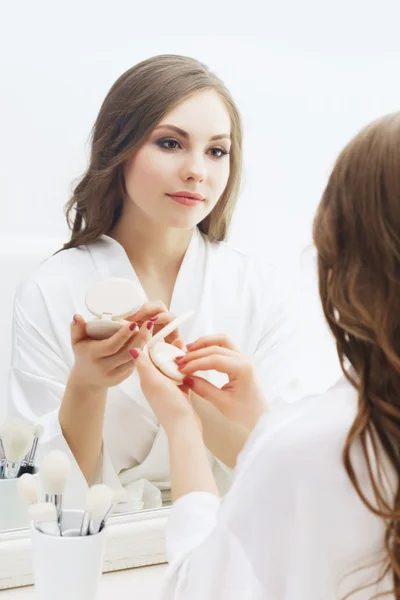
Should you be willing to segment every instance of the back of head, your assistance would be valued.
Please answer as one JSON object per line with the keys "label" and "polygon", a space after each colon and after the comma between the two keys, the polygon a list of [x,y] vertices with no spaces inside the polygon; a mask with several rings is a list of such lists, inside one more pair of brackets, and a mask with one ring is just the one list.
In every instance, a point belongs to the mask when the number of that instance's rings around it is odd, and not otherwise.
{"label": "back of head", "polygon": [[[360,132],[344,149],[337,160],[323,195],[314,223],[314,240],[318,253],[319,290],[324,313],[336,340],[339,357],[345,374],[358,391],[358,414],[348,437],[343,455],[345,467],[352,482],[364,503],[387,522],[385,543],[388,559],[387,568],[393,571],[396,598],[400,598],[400,490],[398,483],[394,501],[383,484],[385,480],[384,465],[388,458],[398,478],[400,474],[400,190],[400,112],[374,122]],[[354,443],[360,444],[367,464],[371,466],[370,476],[375,502],[371,502],[364,495],[352,465],[349,449]],[[374,476],[374,464],[378,470]]]}
{"label": "back of head", "polygon": [[230,155],[230,173],[228,182],[223,194],[210,214],[199,224],[199,228],[213,240],[223,240],[226,235],[240,188],[242,153],[242,133],[240,117],[237,108],[223,82],[204,65],[193,58],[176,55],[160,55],[145,60],[122,74],[110,89],[101,107],[92,132],[92,147],[89,167],[74,191],[73,196],[67,204],[67,218],[72,231],[71,239],[63,248],[67,248],[89,243],[110,231],[118,221],[126,194],[123,172],[123,165],[134,151],[138,149],[165,115],[182,101],[197,92],[210,89],[215,90],[223,100],[230,115],[232,130],[232,143]]}

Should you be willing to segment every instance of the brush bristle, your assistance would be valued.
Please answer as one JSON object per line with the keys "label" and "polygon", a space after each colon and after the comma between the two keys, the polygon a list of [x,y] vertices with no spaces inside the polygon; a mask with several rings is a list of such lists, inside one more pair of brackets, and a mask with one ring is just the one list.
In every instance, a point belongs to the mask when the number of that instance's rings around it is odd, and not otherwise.
{"label": "brush bristle", "polygon": [[42,479],[45,493],[55,495],[63,494],[64,493],[71,467],[68,457],[61,450],[53,450],[43,458],[40,468],[40,475]]}
{"label": "brush bristle", "polygon": [[103,484],[94,485],[88,490],[86,498],[86,510],[91,514],[91,518],[95,519],[103,517],[112,504],[113,502],[113,491],[107,485]]}
{"label": "brush bristle", "polygon": [[34,504],[38,502],[38,491],[35,478],[30,474],[26,473],[17,479],[17,484],[18,492],[21,498],[29,505]]}
{"label": "brush bristle", "polygon": [[123,489],[113,491],[113,494],[112,503],[116,505],[116,504],[123,503],[127,502],[128,498],[128,494],[126,490],[127,489],[121,488]]}
{"label": "brush bristle", "polygon": [[34,504],[28,507],[28,512],[31,519],[37,524],[48,522],[52,522],[57,521],[57,510],[54,504],[48,502],[46,503],[42,503]]}
{"label": "brush bristle", "polygon": [[40,439],[43,434],[44,428],[45,427],[41,424],[37,424],[34,428],[34,437]]}
{"label": "brush bristle", "polygon": [[30,449],[33,441],[34,434],[32,426],[28,423],[20,419],[16,419],[5,422],[1,428],[1,436],[6,457],[8,461],[17,463],[22,461]]}

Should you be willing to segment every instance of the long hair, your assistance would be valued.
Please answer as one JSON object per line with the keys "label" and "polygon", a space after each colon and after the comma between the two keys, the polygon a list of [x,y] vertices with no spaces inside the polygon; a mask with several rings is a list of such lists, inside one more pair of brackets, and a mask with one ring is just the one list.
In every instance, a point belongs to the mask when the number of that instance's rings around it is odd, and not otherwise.
{"label": "long hair", "polygon": [[192,58],[175,55],[160,55],[143,61],[122,74],[110,89],[101,107],[92,132],[90,164],[66,206],[67,221],[71,231],[70,241],[64,245],[63,250],[95,241],[98,237],[111,231],[119,220],[126,195],[123,166],[134,150],[140,147],[164,116],[175,106],[195,92],[212,89],[216,91],[224,102],[230,115],[232,144],[230,154],[230,174],[225,190],[210,214],[198,224],[199,229],[213,241],[220,241],[226,238],[240,188],[242,164],[242,129],[240,115],[230,94],[220,79],[203,64]]}
{"label": "long hair", "polygon": [[[374,122],[364,129],[344,148],[336,162],[319,206],[314,222],[313,235],[318,254],[319,292],[325,317],[335,338],[340,362],[344,373],[358,392],[358,412],[347,438],[343,452],[344,466],[353,485],[364,504],[386,523],[384,543],[385,557],[381,579],[389,573],[393,574],[393,589],[396,600],[400,599],[400,374],[400,112]],[[350,450],[355,443],[360,445],[371,485],[372,499],[366,497],[355,471]],[[388,481],[383,458],[387,458],[389,467],[397,475],[395,488],[389,495],[384,483]]]}

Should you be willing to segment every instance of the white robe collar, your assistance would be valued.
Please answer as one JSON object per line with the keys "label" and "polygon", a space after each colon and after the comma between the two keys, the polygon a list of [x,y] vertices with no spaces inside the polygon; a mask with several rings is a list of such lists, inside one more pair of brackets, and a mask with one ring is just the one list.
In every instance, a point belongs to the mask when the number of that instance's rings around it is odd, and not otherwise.
{"label": "white robe collar", "polygon": [[[199,304],[204,284],[204,279],[206,272],[206,240],[196,226],[194,230],[177,277],[172,296],[170,310],[177,315],[187,310],[195,309]],[[122,277],[134,280],[141,285],[140,281],[122,245],[111,237],[103,234],[97,241],[90,245],[89,250],[95,263],[96,267],[102,278],[115,277]]]}

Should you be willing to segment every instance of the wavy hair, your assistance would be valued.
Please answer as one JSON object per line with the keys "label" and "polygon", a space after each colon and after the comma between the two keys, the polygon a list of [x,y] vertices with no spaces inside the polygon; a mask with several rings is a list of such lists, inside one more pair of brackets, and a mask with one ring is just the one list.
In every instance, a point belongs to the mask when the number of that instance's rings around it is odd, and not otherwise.
{"label": "wavy hair", "polygon": [[[385,554],[380,581],[388,574],[393,574],[393,590],[396,600],[400,599],[400,328],[400,112],[377,120],[364,129],[344,148],[336,162],[323,195],[314,221],[313,235],[318,254],[319,291],[324,314],[336,341],[337,351],[343,372],[358,392],[358,412],[350,430],[343,451],[343,462],[348,475],[356,491],[369,510],[383,519],[386,526],[384,542]],[[351,457],[351,448],[356,443],[360,445],[368,472],[373,498],[367,498],[358,479]],[[395,488],[389,494],[385,484],[388,480],[382,458],[388,459],[390,468],[397,474]]]}

